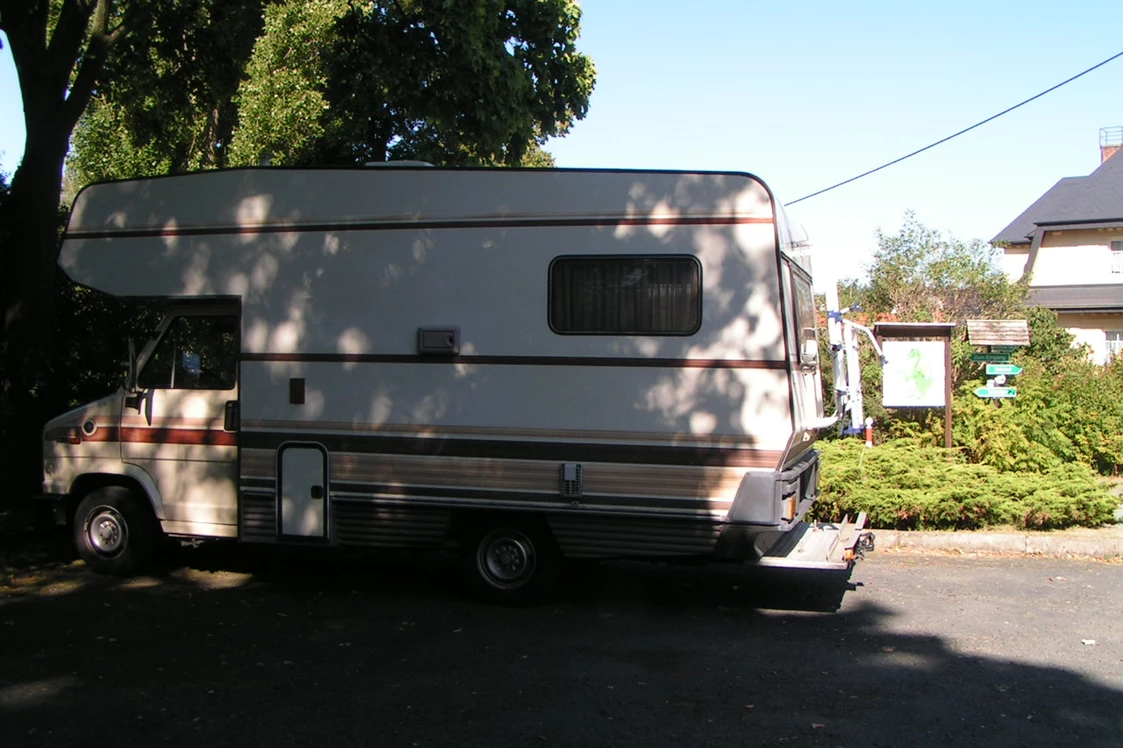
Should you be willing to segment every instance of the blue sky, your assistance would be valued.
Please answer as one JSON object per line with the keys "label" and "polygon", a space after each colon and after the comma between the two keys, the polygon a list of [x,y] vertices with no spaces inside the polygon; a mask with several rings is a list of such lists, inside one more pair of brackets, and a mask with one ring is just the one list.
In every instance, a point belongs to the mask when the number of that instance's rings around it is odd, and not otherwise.
{"label": "blue sky", "polygon": [[[692,4],[659,0],[585,0],[580,48],[596,62],[598,79],[588,115],[569,135],[546,146],[562,167],[670,168],[749,171],[763,178],[783,201],[791,201],[912,151],[995,114],[1123,50],[1117,3],[1086,0],[1070,3],[993,0],[822,2],[751,3],[744,0],[700,0]],[[790,216],[805,227],[813,244],[817,285],[863,272],[878,229],[895,234],[907,209],[925,224],[963,239],[990,238],[1060,178],[1088,174],[1099,165],[1099,128],[1123,125],[1123,62],[1123,57],[1051,94],[944,145],[867,178],[791,207]],[[18,93],[7,44],[0,57],[0,169],[13,172],[22,148]]]}

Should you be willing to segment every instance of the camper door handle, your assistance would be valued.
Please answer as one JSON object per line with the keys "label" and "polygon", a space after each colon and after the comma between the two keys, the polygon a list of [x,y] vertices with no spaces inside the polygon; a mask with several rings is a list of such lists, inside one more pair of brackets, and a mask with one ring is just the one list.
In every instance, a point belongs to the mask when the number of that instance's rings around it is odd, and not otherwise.
{"label": "camper door handle", "polygon": [[125,407],[137,409],[138,414],[144,414],[149,426],[152,422],[152,405],[153,391],[145,391],[141,390],[134,395],[128,396],[125,400]]}
{"label": "camper door handle", "polygon": [[324,490],[322,486],[318,485],[313,485],[310,491],[310,495],[311,499],[316,500],[322,499],[324,495]]}

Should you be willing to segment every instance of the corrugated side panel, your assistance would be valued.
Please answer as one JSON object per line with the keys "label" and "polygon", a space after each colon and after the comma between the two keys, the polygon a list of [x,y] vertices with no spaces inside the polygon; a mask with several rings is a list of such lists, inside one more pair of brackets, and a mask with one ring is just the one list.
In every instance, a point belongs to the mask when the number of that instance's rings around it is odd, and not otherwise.
{"label": "corrugated side panel", "polygon": [[252,493],[242,492],[240,499],[239,515],[240,527],[240,535],[243,540],[264,541],[271,541],[276,540],[277,532],[276,524],[277,512],[275,494]]}
{"label": "corrugated side panel", "polygon": [[447,536],[452,512],[442,509],[381,506],[368,502],[334,500],[331,505],[332,519],[332,534],[334,541],[341,545],[392,547],[423,547],[438,544]]}
{"label": "corrugated side panel", "polygon": [[572,558],[709,555],[715,547],[722,525],[705,519],[643,519],[596,516],[571,517],[551,515],[548,519],[552,531],[565,555]]}

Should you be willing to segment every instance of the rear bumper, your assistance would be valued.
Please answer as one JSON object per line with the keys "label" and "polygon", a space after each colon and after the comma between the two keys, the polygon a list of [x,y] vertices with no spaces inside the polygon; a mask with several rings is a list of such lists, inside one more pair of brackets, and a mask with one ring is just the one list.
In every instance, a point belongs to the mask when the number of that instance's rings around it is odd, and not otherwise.
{"label": "rear bumper", "polygon": [[759,531],[768,530],[788,531],[797,527],[801,519],[810,509],[820,494],[818,488],[821,456],[818,450],[808,449],[782,471],[749,471],[744,475],[726,519],[729,524],[756,526]]}

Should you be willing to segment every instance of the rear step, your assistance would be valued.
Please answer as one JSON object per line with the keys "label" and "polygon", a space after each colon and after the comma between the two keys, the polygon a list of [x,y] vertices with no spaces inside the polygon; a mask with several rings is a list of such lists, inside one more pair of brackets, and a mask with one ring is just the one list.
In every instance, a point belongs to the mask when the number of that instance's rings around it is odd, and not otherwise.
{"label": "rear step", "polygon": [[785,534],[756,564],[760,566],[801,569],[847,570],[859,559],[874,549],[874,533],[864,530],[867,519],[866,513],[862,511],[852,523],[848,515],[841,523],[803,523]]}

